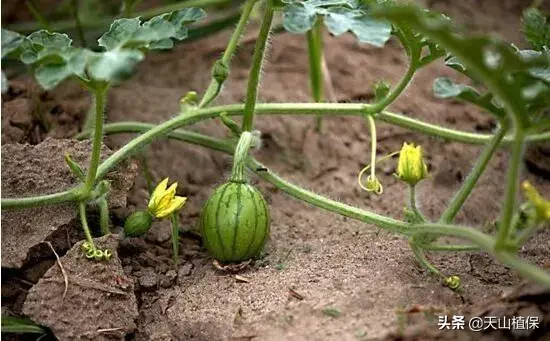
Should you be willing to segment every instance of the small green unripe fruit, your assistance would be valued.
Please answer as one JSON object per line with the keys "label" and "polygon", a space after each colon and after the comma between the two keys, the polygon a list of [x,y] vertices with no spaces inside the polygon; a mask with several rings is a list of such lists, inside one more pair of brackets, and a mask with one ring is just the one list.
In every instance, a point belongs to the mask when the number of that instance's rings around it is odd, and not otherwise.
{"label": "small green unripe fruit", "polygon": [[125,223],[124,228],[125,236],[130,237],[138,237],[143,235],[151,228],[153,219],[152,215],[147,211],[136,211],[128,217]]}
{"label": "small green unripe fruit", "polygon": [[270,219],[268,207],[260,191],[248,183],[229,182],[218,187],[206,202],[200,217],[201,230],[204,244],[206,248],[213,257],[222,262],[240,262],[259,256],[268,237],[270,229]]}

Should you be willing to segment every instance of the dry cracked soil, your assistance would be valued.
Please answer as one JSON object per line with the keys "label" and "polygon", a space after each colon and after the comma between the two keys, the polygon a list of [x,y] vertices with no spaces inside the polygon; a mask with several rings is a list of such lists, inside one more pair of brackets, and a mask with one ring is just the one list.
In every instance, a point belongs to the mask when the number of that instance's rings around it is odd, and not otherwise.
{"label": "dry cracked soil", "polygon": [[[155,182],[167,176],[179,182],[178,194],[189,198],[180,215],[181,227],[179,265],[172,265],[169,223],[157,222],[144,238],[122,239],[113,235],[98,241],[117,251],[117,260],[102,271],[84,264],[75,242],[83,237],[78,231],[67,235],[68,243],[56,244],[69,279],[65,314],[55,315],[64,287],[63,274],[48,248],[33,258],[26,254],[2,258],[2,312],[23,313],[50,327],[61,340],[241,340],[549,340],[550,312],[550,293],[522,282],[521,278],[484,253],[432,253],[428,258],[445,273],[460,275],[463,285],[459,292],[449,290],[417,264],[406,240],[376,227],[333,214],[288,197],[272,185],[253,178],[271,206],[272,233],[262,258],[236,275],[217,270],[201,245],[196,223],[202,205],[214,187],[226,181],[231,164],[230,156],[188,144],[160,138],[134,157],[142,170],[145,161]],[[263,146],[254,155],[271,170],[290,181],[333,199],[401,219],[407,189],[393,177],[395,158],[380,166],[379,172],[385,194],[377,196],[361,191],[356,184],[357,173],[368,161],[370,138],[365,122],[359,117],[325,117],[323,133],[314,132],[314,116],[266,115],[256,118],[257,129],[262,132]],[[150,54],[130,81],[113,89],[108,99],[107,121],[161,122],[178,113],[180,97],[190,90],[201,91],[208,84],[211,66],[223,50],[230,32],[225,31],[199,41],[180,45],[170,52]],[[45,143],[72,136],[80,129],[90,99],[75,84],[67,83],[50,93],[39,90],[30,78],[21,77],[13,81],[2,103],[2,166],[8,162],[17,148],[38,148]],[[419,188],[421,208],[429,218],[438,217],[471,168],[481,147],[436,139],[383,123],[378,125],[378,151],[381,156],[399,149],[404,141],[424,145],[430,176]],[[332,37],[327,35],[325,53],[334,89],[333,100],[340,102],[366,101],[374,97],[370,86],[380,78],[396,83],[406,67],[407,59],[397,42],[392,40],[383,50],[360,44],[351,36]],[[458,76],[440,62],[420,71],[404,94],[391,107],[392,111],[429,122],[467,131],[490,133],[496,124],[491,117],[464,103],[434,99],[431,90],[434,76]],[[285,33],[273,35],[263,73],[259,99],[263,102],[310,102],[307,71],[307,50],[304,37]],[[442,10],[478,31],[496,32],[521,46],[525,45],[518,27],[523,1],[466,1],[427,1],[427,5]],[[499,150],[457,219],[462,225],[488,226],[498,215],[507,165],[507,150]],[[542,328],[526,333],[440,331],[436,325],[439,314],[478,316],[513,315],[540,316]],[[243,102],[254,40],[247,40],[234,58],[229,79],[216,103],[225,104]],[[546,194],[550,193],[549,145],[530,146],[526,158],[524,177]],[[144,208],[148,199],[147,182],[138,174],[122,206],[112,211],[113,225],[120,226],[131,211]],[[550,265],[550,229],[543,229],[521,251],[522,256],[541,267]],[[192,125],[190,130],[226,138],[226,129],[219,121],[211,120]],[[114,151],[131,138],[128,134],[107,137],[107,146]],[[87,318],[69,317],[78,302],[90,309]],[[5,189],[4,166],[2,170],[2,196],[13,193]],[[18,222],[4,223],[1,229],[17,228]],[[73,219],[70,208],[65,214],[67,222]],[[247,32],[252,35],[257,28],[252,26]],[[22,142],[37,146],[21,147]],[[23,224],[31,218],[20,217]]]}

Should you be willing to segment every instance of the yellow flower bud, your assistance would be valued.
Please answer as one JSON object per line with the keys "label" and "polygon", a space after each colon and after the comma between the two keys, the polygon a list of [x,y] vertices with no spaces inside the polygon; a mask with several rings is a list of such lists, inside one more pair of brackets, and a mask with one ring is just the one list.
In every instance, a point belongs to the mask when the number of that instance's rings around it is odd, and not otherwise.
{"label": "yellow flower bud", "polygon": [[427,167],[423,160],[423,153],[421,147],[410,144],[404,143],[400,152],[397,170],[397,174],[398,178],[412,186],[416,185],[420,181],[427,177],[428,173]]}
{"label": "yellow flower bud", "polygon": [[527,180],[522,183],[522,188],[524,192],[524,196],[528,199],[529,203],[534,207],[536,216],[535,219],[537,223],[544,221],[550,221],[550,200],[547,200],[543,197],[540,194],[535,187],[531,185]]}
{"label": "yellow flower bud", "polygon": [[161,182],[156,187],[152,194],[148,205],[148,209],[151,214],[155,217],[161,219],[166,217],[183,207],[187,199],[186,197],[176,196],[177,183],[172,184],[168,189],[168,177]]}

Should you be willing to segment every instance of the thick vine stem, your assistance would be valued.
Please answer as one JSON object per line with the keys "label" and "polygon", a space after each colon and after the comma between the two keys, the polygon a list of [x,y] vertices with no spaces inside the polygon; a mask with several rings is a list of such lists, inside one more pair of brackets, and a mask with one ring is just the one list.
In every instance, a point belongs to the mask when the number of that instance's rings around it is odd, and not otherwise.
{"label": "thick vine stem", "polygon": [[469,240],[485,251],[489,253],[502,263],[510,267],[524,277],[546,288],[550,288],[550,274],[541,269],[536,266],[522,260],[513,253],[502,250],[495,249],[495,239],[489,235],[470,227],[440,224],[425,224],[413,226],[413,230],[418,234],[437,235],[443,236],[444,235],[459,237]]}
{"label": "thick vine stem", "polygon": [[265,52],[273,18],[274,9],[273,6],[273,0],[267,0],[266,3],[265,13],[255,47],[252,59],[252,64],[249,75],[242,128],[243,131],[251,131],[253,128],[253,123],[260,79],[261,70],[265,55]]}
{"label": "thick vine stem", "polygon": [[92,237],[89,227],[86,214],[86,204],[83,202],[79,202],[79,213],[82,227],[84,231],[86,239],[89,244],[94,252],[97,250]]}
{"label": "thick vine stem", "polygon": [[253,133],[246,131],[241,134],[235,150],[233,158],[233,166],[230,181],[239,183],[243,183],[247,182],[245,170],[246,161],[248,156],[248,153],[253,141]]}
{"label": "thick vine stem", "polygon": [[497,242],[495,246],[498,250],[506,249],[508,246],[509,238],[512,227],[512,220],[514,213],[516,210],[516,196],[519,185],[520,167],[521,169],[524,146],[525,133],[520,126],[515,126],[515,139],[512,145],[512,154],[509,162],[505,197],[501,215],[497,237]]}
{"label": "thick vine stem", "polygon": [[439,222],[444,224],[451,223],[471,193],[472,190],[475,186],[486,168],[487,165],[502,141],[506,132],[508,126],[504,122],[494,135],[480,155],[474,167],[467,177],[463,185],[455,195],[441,216]]}
{"label": "thick vine stem", "polygon": [[100,216],[100,226],[101,232],[103,236],[110,234],[110,223],[109,210],[108,203],[106,198],[103,197],[98,200],[98,204]]}
{"label": "thick vine stem", "polygon": [[421,55],[421,50],[415,47],[415,43],[408,40],[404,34],[398,34],[398,37],[402,44],[408,52],[410,61],[406,72],[397,85],[392,89],[390,93],[379,102],[372,105],[367,111],[367,113],[376,114],[382,111],[397,99],[411,82],[415,74],[419,67],[419,62]]}
{"label": "thick vine stem", "polygon": [[433,251],[456,252],[464,252],[479,251],[480,249],[481,248],[477,245],[469,244],[460,245],[462,244],[443,244],[429,243],[431,244],[422,245],[422,249],[429,251]]}
{"label": "thick vine stem", "polygon": [[[270,171],[266,171],[267,168],[253,158],[249,156],[246,163],[247,167],[254,172],[258,176],[266,181],[271,183],[289,195],[331,212],[337,213],[353,219],[368,223],[402,234],[411,234],[410,226],[405,222],[360,209],[334,200],[329,199],[315,193],[303,189],[286,181]],[[186,142],[192,143],[230,154],[234,153],[234,146],[227,141],[207,136],[194,132],[181,130],[177,130],[167,134],[167,137]],[[106,134],[148,131],[154,125],[150,124],[141,123],[136,125],[132,124],[125,126],[124,129],[110,129],[114,124],[109,125]]]}
{"label": "thick vine stem", "polygon": [[[323,101],[324,90],[323,85],[323,71],[322,66],[323,56],[322,17],[317,17],[314,26],[306,34],[307,38],[309,67],[309,72],[310,84],[313,100],[318,103]],[[322,128],[322,117],[320,114],[316,119],[316,131],[320,132]]]}
{"label": "thick vine stem", "polygon": [[427,258],[423,249],[415,242],[415,238],[413,237],[409,240],[409,245],[417,261],[424,267],[437,276],[445,278],[445,277]]}
{"label": "thick vine stem", "polygon": [[52,194],[30,197],[25,198],[1,199],[1,209],[19,209],[30,208],[39,206],[52,205],[64,203],[76,200],[79,195],[78,187],[70,190],[56,193]]}
{"label": "thick vine stem", "polygon": [[[255,113],[261,115],[310,115],[318,113],[323,115],[340,116],[364,116],[366,110],[372,111],[370,105],[354,103],[257,103],[255,109]],[[490,134],[483,134],[466,132],[443,127],[425,122],[399,114],[387,111],[383,111],[374,115],[375,119],[391,124],[428,135],[454,141],[470,144],[485,144],[494,136]],[[174,120],[182,120],[181,126],[192,124],[204,120],[219,117],[221,113],[225,113],[229,116],[242,115],[244,108],[243,104],[231,104],[199,109],[192,113],[183,112],[178,116],[161,124],[162,125],[172,124]],[[531,134],[526,138],[526,142],[530,143],[550,141],[550,131],[538,134]],[[513,136],[505,136],[500,146],[510,145],[513,140]],[[88,132],[83,132],[79,136],[87,136]],[[141,124],[138,122],[132,122],[132,124]],[[192,115],[192,120],[188,117]]]}
{"label": "thick vine stem", "polygon": [[[441,236],[446,235],[468,239],[476,245],[451,245],[429,244],[421,247],[427,250],[442,251],[474,251],[480,248],[492,254],[503,263],[511,267],[521,274],[535,282],[542,284],[550,288],[550,275],[532,265],[521,260],[515,255],[505,252],[499,252],[494,249],[495,239],[473,228],[441,224],[424,224],[411,226],[405,222],[373,213],[329,199],[312,192],[303,189],[286,181],[270,171],[265,171],[266,167],[250,156],[247,161],[248,168],[261,178],[271,183],[289,195],[318,207],[347,217],[375,225],[382,228],[402,234],[410,236],[417,234],[437,235]],[[209,148],[230,154],[234,152],[233,146],[226,141],[189,131],[178,130],[169,133],[167,137],[204,146]],[[122,124],[106,126],[106,134],[150,131],[154,125],[142,123],[136,124],[130,123],[123,126]]]}
{"label": "thick vine stem", "polygon": [[[245,4],[235,30],[232,35],[221,59],[221,63],[226,67],[229,68],[230,62],[234,55],[240,39],[247,24],[253,8],[255,4],[258,0],[248,0]],[[200,102],[199,107],[200,108],[207,106],[215,99],[221,90],[222,84],[217,80],[213,78],[207,88],[203,97]]]}
{"label": "thick vine stem", "polygon": [[[135,152],[155,139],[166,135],[175,129],[207,119],[218,117],[221,113],[225,112],[229,115],[237,115],[242,114],[244,108],[242,104],[227,105],[197,109],[190,112],[186,111],[175,117],[158,125],[154,125],[137,122],[122,122],[109,124],[110,134],[115,131],[144,132],[114,153],[98,167],[97,179],[101,179],[117,164]],[[493,135],[472,133],[442,127],[424,122],[398,114],[385,111],[375,115],[376,119],[425,134],[450,140],[472,144],[485,144],[494,136]],[[349,103],[268,103],[266,104],[257,104],[255,110],[257,114],[294,114],[299,115],[321,113],[325,115],[338,115],[363,116],[365,109],[369,105]],[[1,208],[33,207],[42,205],[63,203],[81,197],[82,188],[75,188],[63,192],[41,196],[22,198],[1,199]],[[550,140],[550,132],[528,135],[525,141],[530,143]],[[514,139],[507,135],[502,141],[501,146],[510,144]],[[81,138],[89,136],[90,132],[84,132],[76,137]]]}
{"label": "thick vine stem", "polygon": [[416,217],[422,221],[423,222],[427,222],[428,220],[418,208],[417,204],[416,203],[416,186],[409,185],[409,201],[410,207],[414,213]]}
{"label": "thick vine stem", "polygon": [[88,168],[85,185],[85,192],[91,192],[96,182],[96,177],[100,159],[101,149],[103,142],[103,131],[104,115],[106,96],[108,88],[108,85],[101,84],[96,86],[94,89],[94,94],[95,118],[94,131],[92,145],[92,151],[90,160],[90,164]]}

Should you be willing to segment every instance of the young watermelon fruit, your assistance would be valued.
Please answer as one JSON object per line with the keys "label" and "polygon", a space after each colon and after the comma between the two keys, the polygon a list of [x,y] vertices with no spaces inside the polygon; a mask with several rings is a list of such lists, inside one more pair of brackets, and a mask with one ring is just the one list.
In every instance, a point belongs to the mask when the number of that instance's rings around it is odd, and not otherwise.
{"label": "young watermelon fruit", "polygon": [[241,262],[258,256],[262,250],[270,232],[270,216],[267,204],[260,191],[246,181],[244,172],[244,166],[249,148],[252,141],[252,135],[248,132],[243,132],[240,139],[235,152],[233,170],[229,182],[217,187],[205,203],[200,218],[200,225],[204,246],[213,257],[222,262]]}
{"label": "young watermelon fruit", "polygon": [[218,187],[206,202],[201,216],[202,236],[205,247],[213,257],[223,262],[238,262],[247,260],[258,256],[262,250],[270,231],[270,218],[267,205],[261,193],[254,187],[247,183],[239,183],[230,181]]}

